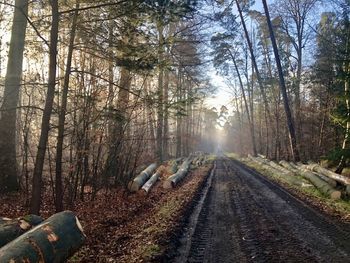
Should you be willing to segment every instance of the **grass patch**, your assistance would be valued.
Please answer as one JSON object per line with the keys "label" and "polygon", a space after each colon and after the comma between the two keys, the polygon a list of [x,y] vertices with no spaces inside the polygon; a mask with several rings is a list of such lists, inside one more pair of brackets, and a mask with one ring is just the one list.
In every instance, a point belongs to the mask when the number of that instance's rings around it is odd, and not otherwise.
{"label": "grass patch", "polygon": [[162,253],[162,249],[156,244],[147,244],[143,249],[142,254],[142,258],[146,260],[148,259],[152,259],[153,258],[160,255]]}

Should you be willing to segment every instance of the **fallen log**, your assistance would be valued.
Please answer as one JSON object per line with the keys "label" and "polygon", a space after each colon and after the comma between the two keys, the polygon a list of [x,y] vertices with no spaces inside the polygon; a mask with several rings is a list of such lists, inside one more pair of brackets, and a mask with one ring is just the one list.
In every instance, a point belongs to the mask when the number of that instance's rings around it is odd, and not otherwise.
{"label": "fallen log", "polygon": [[129,183],[128,187],[129,191],[134,192],[138,191],[146,182],[149,179],[156,168],[157,167],[156,163],[154,163],[150,165],[144,170],[135,178]]}
{"label": "fallen log", "polygon": [[323,180],[314,173],[310,171],[305,167],[298,167],[301,176],[302,176],[313,184],[319,191],[328,196],[332,199],[336,200],[341,198],[341,192],[337,190],[327,182]]}
{"label": "fallen log", "polygon": [[40,216],[32,215],[27,215],[27,216],[14,219],[4,218],[0,218],[0,247],[4,246],[5,245],[11,241],[15,239],[33,227],[41,223],[43,220]]}
{"label": "fallen log", "polygon": [[173,162],[170,167],[169,172],[172,174],[176,173],[178,169],[178,164],[175,162]]}
{"label": "fallen log", "polygon": [[147,194],[150,190],[155,184],[159,179],[159,178],[161,174],[159,171],[155,171],[157,172],[153,174],[147,182],[143,185],[141,189],[145,191]]}
{"label": "fallen log", "polygon": [[315,163],[308,163],[310,164],[306,165],[307,169],[324,175],[335,180],[336,181],[346,186],[350,185],[350,178],[344,176],[333,172],[327,169],[326,169]]}
{"label": "fallen log", "polygon": [[296,175],[295,174],[295,173],[278,164],[273,161],[270,161],[269,164],[273,167],[285,174],[292,176]]}
{"label": "fallen log", "polygon": [[64,262],[71,256],[81,247],[85,240],[85,236],[81,226],[76,216],[71,211],[63,211],[52,216],[40,224],[1,248],[0,251],[0,262],[9,262],[14,263],[25,262],[29,263],[44,262]]}
{"label": "fallen log", "polygon": [[295,173],[299,173],[299,170],[294,166],[290,163],[284,160],[282,160],[278,163],[281,165],[285,168]]}
{"label": "fallen log", "polygon": [[167,180],[165,180],[163,184],[163,188],[168,189],[173,188],[185,177],[188,172],[190,168],[191,162],[191,158],[187,158],[182,164],[178,171],[174,174],[167,178]]}
{"label": "fallen log", "polygon": [[[337,186],[337,181],[335,181],[335,180],[320,173],[312,172],[313,173],[318,176],[318,177],[324,181],[325,181],[334,188]],[[307,165],[301,165],[301,168],[308,170],[310,170],[305,166]]]}

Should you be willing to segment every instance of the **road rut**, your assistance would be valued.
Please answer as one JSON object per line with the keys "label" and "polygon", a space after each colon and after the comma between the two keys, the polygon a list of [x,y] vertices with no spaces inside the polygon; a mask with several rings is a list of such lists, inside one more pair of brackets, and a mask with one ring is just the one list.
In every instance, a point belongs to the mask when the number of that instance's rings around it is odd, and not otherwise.
{"label": "road rut", "polygon": [[[201,205],[200,212],[192,227],[191,236],[182,239],[178,257],[171,261],[176,262],[295,262],[350,262],[350,226],[338,223],[331,220],[293,196],[281,187],[239,162],[224,157],[217,160],[210,187],[205,196],[205,200]],[[189,249],[180,249],[185,246]]]}

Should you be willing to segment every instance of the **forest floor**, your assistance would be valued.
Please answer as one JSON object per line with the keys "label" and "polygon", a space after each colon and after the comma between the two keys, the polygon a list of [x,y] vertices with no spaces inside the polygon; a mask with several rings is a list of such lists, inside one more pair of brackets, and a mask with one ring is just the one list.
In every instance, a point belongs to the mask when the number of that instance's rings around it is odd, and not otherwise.
{"label": "forest floor", "polygon": [[[187,216],[194,205],[192,201],[199,195],[213,164],[208,164],[191,171],[179,186],[173,189],[163,189],[162,182],[158,182],[148,195],[142,193],[130,194],[123,188],[112,189],[107,192],[100,192],[93,201],[86,197],[84,202],[77,202],[73,210],[77,215],[83,226],[87,238],[86,245],[68,261],[73,262],[135,262],[164,261],[167,256],[172,241],[177,239],[176,235],[186,222]],[[24,205],[26,197],[22,194],[13,194],[0,197],[0,216],[14,218],[27,214],[28,207]],[[45,191],[42,211],[42,215],[45,219],[54,213],[54,209],[49,192]]]}

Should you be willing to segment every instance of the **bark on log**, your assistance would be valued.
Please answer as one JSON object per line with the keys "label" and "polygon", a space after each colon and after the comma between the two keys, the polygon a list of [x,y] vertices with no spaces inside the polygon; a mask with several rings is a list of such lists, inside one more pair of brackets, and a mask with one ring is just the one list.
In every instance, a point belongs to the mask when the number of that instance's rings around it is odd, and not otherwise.
{"label": "bark on log", "polygon": [[14,263],[25,262],[29,263],[46,262],[52,262],[56,263],[63,262],[71,256],[81,247],[85,240],[85,236],[81,226],[76,216],[71,211],[63,211],[52,216],[37,226],[6,245],[0,249],[0,262],[9,262]]}
{"label": "bark on log", "polygon": [[[324,181],[325,181],[334,188],[337,186],[337,181],[335,181],[335,180],[320,173],[312,172],[313,173],[319,177]],[[306,165],[302,165],[298,167],[300,169],[309,170],[307,166]]]}
{"label": "bark on log", "polygon": [[315,187],[323,193],[328,196],[332,199],[336,200],[341,198],[341,192],[333,188],[330,184],[323,180],[314,173],[310,171],[307,168],[301,167],[298,169],[300,170],[300,174],[306,179],[310,181]]}
{"label": "bark on log", "polygon": [[165,180],[163,184],[163,188],[168,189],[173,188],[185,177],[189,170],[191,163],[191,159],[189,158],[187,158],[182,164],[178,171],[174,174],[167,178],[167,180]]}
{"label": "bark on log", "polygon": [[344,176],[333,172],[320,166],[320,165],[313,163],[311,163],[306,166],[309,170],[322,174],[339,182],[342,184],[346,185],[344,186],[350,185],[350,178]]}
{"label": "bark on log", "polygon": [[295,176],[295,173],[278,164],[273,161],[270,161],[269,164],[273,167],[285,174],[289,175],[290,176]]}
{"label": "bark on log", "polygon": [[[331,186],[334,188],[337,186],[337,182],[334,180],[328,177],[321,174],[312,172],[313,173],[321,179],[326,182]],[[298,166],[293,166],[290,164],[292,168],[296,170],[298,174],[301,174],[301,170],[304,169],[305,171],[306,167],[306,166],[300,163]],[[290,163],[285,162],[288,164]]]}
{"label": "bark on log", "polygon": [[295,173],[299,173],[299,170],[294,166],[290,163],[284,160],[281,160],[279,163],[285,168]]}
{"label": "bark on log", "polygon": [[129,183],[128,187],[129,191],[134,192],[138,191],[146,182],[151,176],[156,168],[157,167],[156,163],[154,163],[150,165],[144,170],[134,179]]}
{"label": "bark on log", "polygon": [[27,216],[14,219],[4,218],[0,218],[0,248],[21,235],[33,227],[41,223],[43,220],[40,216],[32,215],[27,215]]}
{"label": "bark on log", "polygon": [[158,180],[160,176],[161,173],[158,170],[157,172],[153,174],[149,180],[142,186],[142,190],[144,190],[147,194],[150,190],[155,184]]}
{"label": "bark on log", "polygon": [[171,160],[170,166],[170,170],[169,170],[171,174],[173,174],[177,172],[179,167],[179,165],[181,162],[183,158],[181,157],[176,159],[172,161]]}

